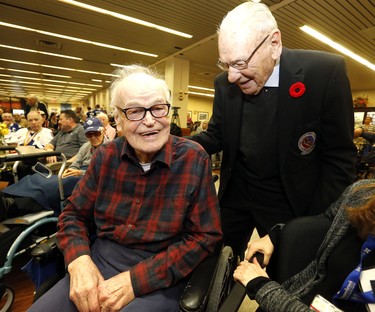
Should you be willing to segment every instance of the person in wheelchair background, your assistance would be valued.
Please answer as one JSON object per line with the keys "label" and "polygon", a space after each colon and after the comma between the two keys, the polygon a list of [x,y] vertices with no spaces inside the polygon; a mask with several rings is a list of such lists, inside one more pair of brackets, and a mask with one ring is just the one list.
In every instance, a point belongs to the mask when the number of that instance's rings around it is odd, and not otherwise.
{"label": "person in wheelchair background", "polygon": [[[359,286],[360,273],[364,270],[375,266],[375,180],[360,180],[348,187],[342,195],[325,213],[322,217],[329,218],[332,222],[316,255],[315,259],[302,271],[280,284],[270,279],[265,271],[257,260],[241,262],[234,272],[234,278],[243,284],[249,297],[257,301],[261,311],[289,312],[294,311],[311,311],[310,304],[316,307],[317,302],[322,303],[322,299],[316,298],[313,303],[315,295],[320,295],[330,302],[324,308],[316,308],[315,311],[338,311],[328,307],[332,302],[343,311],[367,311],[366,304],[375,302],[374,292],[363,293]],[[278,236],[276,231],[257,240],[249,241],[245,257],[248,261],[257,251],[264,255],[263,265],[267,265],[277,245]],[[308,243],[298,252],[302,253],[304,248],[309,248]],[[291,267],[296,263],[290,263]],[[277,251],[282,253],[281,249]],[[373,275],[370,280],[374,279]]]}
{"label": "person in wheelchair background", "polygon": [[[17,182],[0,191],[0,222],[7,218],[11,218],[44,210],[53,210],[59,215],[61,206],[59,193],[57,175],[52,176],[48,178],[38,174],[34,174],[26,176]],[[105,142],[105,131],[101,122],[97,117],[88,119],[83,126],[85,135],[88,140],[79,150],[77,154],[74,158],[74,162],[62,173],[65,198],[69,196],[79,179],[84,175],[87,168],[90,163],[93,153],[99,146]],[[36,112],[29,112],[28,118],[33,114],[39,114]]]}
{"label": "person in wheelchair background", "polygon": [[[111,86],[111,104],[123,135],[97,150],[86,173],[78,183],[59,218],[57,238],[59,247],[64,255],[67,272],[65,277],[33,304],[29,311],[48,311],[52,307],[59,311],[179,311],[179,299],[186,284],[188,275],[209,255],[213,253],[222,236],[218,202],[213,182],[209,156],[200,145],[184,138],[170,135],[170,92],[165,81],[161,79],[150,68],[134,65],[125,67],[116,72],[117,78]],[[97,239],[90,245],[89,229],[94,226]]]}

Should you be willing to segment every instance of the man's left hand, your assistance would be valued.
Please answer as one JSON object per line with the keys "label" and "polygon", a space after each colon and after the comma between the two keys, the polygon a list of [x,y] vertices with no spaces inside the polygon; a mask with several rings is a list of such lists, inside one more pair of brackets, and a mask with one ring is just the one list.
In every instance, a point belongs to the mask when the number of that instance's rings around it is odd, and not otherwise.
{"label": "man's left hand", "polygon": [[128,304],[135,298],[131,282],[130,275],[129,271],[119,274],[107,280],[101,282],[98,287],[98,297],[101,309],[101,311],[109,311],[114,312],[119,311]]}

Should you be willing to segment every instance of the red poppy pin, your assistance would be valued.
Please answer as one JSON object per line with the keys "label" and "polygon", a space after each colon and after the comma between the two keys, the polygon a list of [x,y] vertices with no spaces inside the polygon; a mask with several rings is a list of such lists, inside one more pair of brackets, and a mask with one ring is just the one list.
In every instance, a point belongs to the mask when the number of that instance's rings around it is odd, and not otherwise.
{"label": "red poppy pin", "polygon": [[297,82],[293,84],[292,84],[289,90],[291,97],[296,98],[300,97],[304,94],[306,89],[304,84],[301,82]]}

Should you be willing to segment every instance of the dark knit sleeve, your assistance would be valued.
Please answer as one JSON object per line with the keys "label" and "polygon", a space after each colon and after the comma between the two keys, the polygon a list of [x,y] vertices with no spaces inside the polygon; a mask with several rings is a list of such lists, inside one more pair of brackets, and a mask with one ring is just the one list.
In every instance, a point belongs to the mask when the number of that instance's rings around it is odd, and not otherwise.
{"label": "dark knit sleeve", "polygon": [[249,281],[246,286],[246,292],[249,298],[253,300],[255,299],[255,296],[259,289],[260,289],[267,283],[271,281],[269,278],[261,276],[259,276]]}

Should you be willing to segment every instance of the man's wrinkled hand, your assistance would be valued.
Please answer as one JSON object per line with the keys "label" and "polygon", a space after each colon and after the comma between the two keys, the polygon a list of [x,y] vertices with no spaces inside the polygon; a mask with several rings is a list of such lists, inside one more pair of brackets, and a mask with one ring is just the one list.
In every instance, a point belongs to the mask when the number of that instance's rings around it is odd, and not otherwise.
{"label": "man's wrinkled hand", "polygon": [[114,312],[119,311],[128,304],[135,298],[129,272],[128,271],[117,275],[107,280],[101,282],[98,287],[98,296],[100,304],[101,311],[109,311]]}
{"label": "man's wrinkled hand", "polygon": [[101,274],[96,266],[91,259],[90,256],[85,255],[79,257],[73,261],[68,265],[68,271],[70,275],[70,298],[75,304],[77,308],[80,312],[101,312],[98,296],[98,285],[104,280]]}
{"label": "man's wrinkled hand", "polygon": [[264,267],[268,265],[271,257],[274,250],[274,247],[269,236],[270,235],[267,235],[263,237],[258,239],[250,240],[248,243],[247,249],[245,253],[245,259],[248,260],[256,253],[258,252],[263,254],[264,258],[263,263]]}

